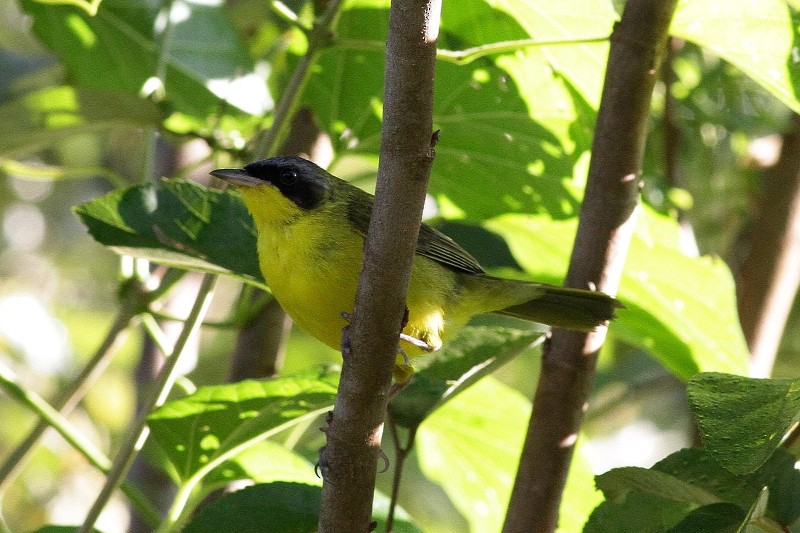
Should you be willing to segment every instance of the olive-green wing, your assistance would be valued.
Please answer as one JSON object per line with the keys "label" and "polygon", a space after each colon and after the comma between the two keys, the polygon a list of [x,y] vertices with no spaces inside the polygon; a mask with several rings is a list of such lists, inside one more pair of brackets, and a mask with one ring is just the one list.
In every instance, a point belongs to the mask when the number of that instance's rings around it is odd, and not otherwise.
{"label": "olive-green wing", "polygon": [[[481,274],[485,272],[476,259],[450,238],[438,231],[423,223],[420,228],[417,245],[416,253],[433,260],[449,268],[471,274]],[[358,233],[365,237],[369,224],[374,196],[354,187],[348,192],[347,213],[348,219]]]}

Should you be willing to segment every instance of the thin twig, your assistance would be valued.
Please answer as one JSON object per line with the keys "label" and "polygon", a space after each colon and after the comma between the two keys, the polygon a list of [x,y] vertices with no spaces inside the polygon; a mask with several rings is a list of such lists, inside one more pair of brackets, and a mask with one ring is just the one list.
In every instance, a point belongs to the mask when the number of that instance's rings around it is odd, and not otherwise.
{"label": "thin twig", "polygon": [[[107,473],[111,467],[111,461],[79,430],[62,415],[37,394],[25,388],[19,381],[16,375],[6,367],[0,364],[0,386],[8,395],[21,403],[37,414],[49,427],[53,427],[71,446],[87,459],[87,461],[103,473]],[[133,485],[123,483],[121,488],[150,526],[156,526],[160,521],[159,513],[150,501]]]}
{"label": "thin twig", "polygon": [[[609,35],[591,35],[583,37],[571,37],[544,39],[533,38],[503,41],[495,42],[459,50],[437,49],[437,59],[461,65],[466,65],[482,57],[498,54],[515,52],[533,47],[569,45],[580,45],[607,42]],[[369,51],[381,51],[385,49],[385,42],[374,40],[340,39],[333,42],[332,47],[336,48]]]}
{"label": "thin twig", "polygon": [[343,0],[330,0],[325,11],[315,22],[308,35],[308,49],[295,69],[289,82],[273,114],[272,126],[263,134],[258,137],[250,154],[256,158],[270,155],[274,155],[274,151],[283,143],[291,124],[291,119],[299,105],[303,90],[311,74],[311,68],[321,51],[330,45],[333,31]]}
{"label": "thin twig", "polygon": [[387,419],[393,444],[395,451],[395,461],[390,501],[386,524],[386,532],[391,533],[393,529],[394,516],[398,501],[402,473],[405,461],[413,447],[418,426],[409,427],[407,439],[405,445],[401,445],[397,425],[391,410],[387,414]]}
{"label": "thin twig", "polygon": [[[108,332],[100,346],[68,390],[53,402],[53,408],[65,416],[71,412],[84,396],[91,386],[103,372],[110,362],[117,349],[123,344],[125,337],[124,333],[129,326],[131,321],[136,314],[139,303],[130,301],[126,299],[122,304]],[[50,425],[46,419],[40,419],[25,439],[12,452],[0,468],[0,495],[4,494],[8,487],[15,478],[36,446],[41,437]]]}
{"label": "thin twig", "polygon": [[175,343],[174,349],[160,373],[153,392],[147,402],[144,403],[142,411],[132,428],[130,433],[116,456],[113,466],[106,479],[106,483],[95,501],[78,533],[90,533],[100,513],[107,503],[114,491],[128,472],[137,454],[145,442],[149,434],[146,422],[147,416],[157,407],[164,403],[175,380],[179,361],[188,340],[199,326],[211,300],[212,289],[216,279],[216,275],[206,274],[202,278],[195,303],[184,327]]}

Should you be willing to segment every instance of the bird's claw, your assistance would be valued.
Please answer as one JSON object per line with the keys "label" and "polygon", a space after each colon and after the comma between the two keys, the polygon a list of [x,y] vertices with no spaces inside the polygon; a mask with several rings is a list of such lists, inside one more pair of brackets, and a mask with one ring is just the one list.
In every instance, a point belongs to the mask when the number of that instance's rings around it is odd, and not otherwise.
{"label": "bird's claw", "polygon": [[379,457],[384,460],[383,461],[384,463],[383,468],[378,471],[378,473],[384,473],[389,470],[390,465],[390,461],[388,457],[381,447],[378,449]]}
{"label": "bird's claw", "polygon": [[[328,474],[330,466],[325,457],[325,452],[326,446],[322,446],[319,451],[319,458],[314,467],[315,475],[327,483],[332,483],[329,478]],[[319,427],[319,430],[327,435],[330,429],[330,426],[333,421],[333,412],[329,410],[326,416],[326,426]]]}

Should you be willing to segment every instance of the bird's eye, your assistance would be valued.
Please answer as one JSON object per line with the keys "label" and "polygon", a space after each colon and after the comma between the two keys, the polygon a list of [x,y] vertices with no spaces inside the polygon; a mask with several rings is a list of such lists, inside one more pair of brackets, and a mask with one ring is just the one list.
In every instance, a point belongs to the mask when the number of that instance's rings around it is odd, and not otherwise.
{"label": "bird's eye", "polygon": [[291,185],[295,184],[298,180],[298,173],[293,170],[284,170],[280,173],[279,177],[281,184],[286,185]]}

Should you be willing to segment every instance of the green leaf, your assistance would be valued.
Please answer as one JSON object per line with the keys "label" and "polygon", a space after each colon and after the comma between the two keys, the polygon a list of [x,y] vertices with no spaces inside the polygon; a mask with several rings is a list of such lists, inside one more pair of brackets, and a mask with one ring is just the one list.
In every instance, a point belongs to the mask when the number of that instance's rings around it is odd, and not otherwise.
{"label": "green leaf", "polygon": [[186,480],[195,476],[200,472],[208,472],[247,447],[290,426],[331,409],[335,398],[338,375],[311,375],[276,379],[268,381],[248,381],[232,384],[203,387],[188,397],[166,403],[147,417],[153,437],[166,453],[181,479]]}
{"label": "green leaf", "polygon": [[321,493],[321,487],[297,483],[276,482],[265,484],[258,484],[226,495],[218,501],[202,509],[194,519],[183,529],[183,533],[218,533],[223,523],[225,531],[240,533],[264,533],[267,529],[271,533],[308,533],[316,530]]}
{"label": "green leaf", "polygon": [[602,490],[607,500],[618,502],[624,501],[630,491],[636,491],[675,501],[704,505],[720,502],[719,498],[702,489],[669,474],[649,469],[637,467],[623,467],[613,469],[596,477],[597,487]]}
{"label": "green leaf", "polygon": [[232,481],[239,480],[251,480],[256,483],[268,483],[279,481],[317,485],[322,483],[315,473],[313,465],[303,457],[279,444],[272,441],[263,441],[255,444],[245,449],[208,474],[204,480],[204,487],[206,492],[213,491],[217,487],[226,485]]}
{"label": "green leaf", "polygon": [[[74,533],[80,530],[80,526],[52,525],[48,525],[40,528],[31,533]],[[92,528],[94,533],[101,533],[100,530]]]}
{"label": "green leaf", "polygon": [[22,0],[22,7],[33,17],[33,29],[37,36],[60,57],[78,83],[91,88],[126,92],[133,95],[163,91],[163,98],[176,110],[194,117],[208,117],[220,113],[223,99],[231,107],[260,115],[271,105],[264,80],[255,75],[253,63],[228,18],[223,3],[193,0],[164,4],[142,0],[104,0],[93,17],[79,7],[68,5],[50,5],[32,0]]}
{"label": "green leaf", "polygon": [[[499,531],[504,518],[530,413],[530,403],[517,392],[491,377],[486,377],[434,412],[420,425],[416,439],[417,454],[423,473],[442,487],[455,506],[467,520],[473,532]],[[559,532],[577,532],[603,496],[594,488],[593,475],[579,445],[568,478],[560,511]]]}
{"label": "green leaf", "polygon": [[674,527],[669,529],[667,533],[694,533],[698,532],[713,533],[738,533],[747,521],[746,513],[738,506],[728,503],[717,503],[699,507],[691,512],[678,524]]}
{"label": "green leaf", "polygon": [[504,517],[530,412],[530,403],[518,393],[488,376],[429,416],[418,430],[416,440],[418,456],[423,473],[443,488],[455,506],[469,522],[471,532],[499,531]]}
{"label": "green leaf", "polygon": [[[373,518],[377,523],[376,532],[386,531],[386,524],[390,503],[390,499],[382,493],[376,491],[374,495],[373,504]],[[417,526],[412,518],[403,507],[397,506],[395,510],[394,523],[392,533],[423,533],[421,529]]]}
{"label": "green leaf", "polygon": [[689,382],[688,391],[690,405],[697,419],[704,445],[721,465],[732,472],[741,474],[751,472],[761,466],[772,454],[788,431],[800,418],[800,380],[755,379],[731,375],[708,373],[696,376]]}
{"label": "green leaf", "polygon": [[668,473],[713,493],[721,500],[736,504],[743,510],[748,510],[760,499],[764,488],[768,486],[770,494],[766,515],[784,525],[792,524],[800,515],[800,472],[794,467],[795,461],[793,456],[783,449],[779,449],[755,472],[744,475],[733,474],[718,463],[708,451],[703,449],[684,449],[672,454],[655,465],[652,469]]}
{"label": "green leaf", "polygon": [[113,192],[74,208],[77,214],[87,227],[95,240],[119,253],[147,258],[159,263],[190,269],[235,275],[247,282],[263,286],[263,280],[258,265],[255,230],[250,216],[236,192],[212,190],[188,182],[168,180]]}
{"label": "green leaf", "polygon": [[578,439],[567,479],[559,512],[559,520],[557,533],[569,533],[581,531],[594,510],[603,500],[603,494],[596,488],[590,463],[587,457],[582,444],[586,439],[582,436]]}
{"label": "green leaf", "polygon": [[538,339],[543,340],[544,332],[486,327],[465,327],[439,351],[426,358],[430,363],[414,375],[409,385],[390,403],[389,408],[397,423],[405,427],[416,427],[433,411],[447,402],[468,387],[529,347]]}
{"label": "green leaf", "polygon": [[662,533],[677,524],[694,508],[694,504],[662,498],[651,494],[636,491],[630,493],[623,502],[617,504],[605,501],[595,509],[583,529],[583,533],[618,533],[623,531],[627,533]]}
{"label": "green leaf", "polygon": [[682,0],[678,5],[671,26],[672,35],[692,41],[708,49],[737,67],[796,112],[800,112],[800,103],[797,96],[800,92],[800,79],[798,67],[800,63],[800,49],[797,44],[800,39],[800,29],[794,19],[794,14],[784,0],[761,0],[757,2],[730,2],[723,0]]}
{"label": "green leaf", "polygon": [[[675,531],[708,531],[702,528],[692,530],[690,526],[708,520],[709,525],[715,523],[719,509],[738,509],[734,514],[741,525],[750,520],[773,522],[785,526],[794,523],[800,515],[800,471],[795,469],[793,456],[781,448],[760,468],[752,474],[737,475],[721,467],[707,450],[692,448],[675,452],[649,469],[615,469],[597,477],[597,484],[609,498],[597,508],[587,524],[586,533],[620,531],[663,531],[672,527],[680,527]],[[764,512],[764,490],[766,486],[770,495]],[[725,502],[726,507],[706,507]]]}
{"label": "green leaf", "polygon": [[[321,494],[321,487],[297,483],[274,482],[266,484],[259,484],[225,495],[218,501],[206,507],[183,529],[183,533],[219,533],[221,524],[225,524],[225,531],[234,531],[238,533],[305,533],[316,531]],[[404,509],[397,507],[393,531],[397,533],[421,533]],[[384,526],[389,502],[384,495],[376,492],[373,509],[374,516],[379,526],[377,531],[385,530]]]}
{"label": "green leaf", "polygon": [[[734,284],[730,272],[722,261],[707,257],[689,258],[679,251],[677,244],[677,224],[671,219],[645,208],[639,219],[620,284],[619,297],[625,305],[611,325],[610,332],[630,343],[648,350],[667,368],[681,378],[687,379],[699,371],[715,370],[746,374],[747,351],[736,313]],[[545,216],[506,215],[487,222],[484,226],[502,236],[508,243],[515,258],[534,279],[559,284],[568,266],[569,243],[573,243],[578,221],[554,221]]]}
{"label": "green leaf", "polygon": [[65,86],[55,86],[27,94],[0,106],[0,121],[4,126],[0,131],[0,157],[15,157],[52,145],[58,141],[84,133],[100,131],[122,126],[151,126],[159,124],[163,115],[155,104],[131,95],[122,93]]}

